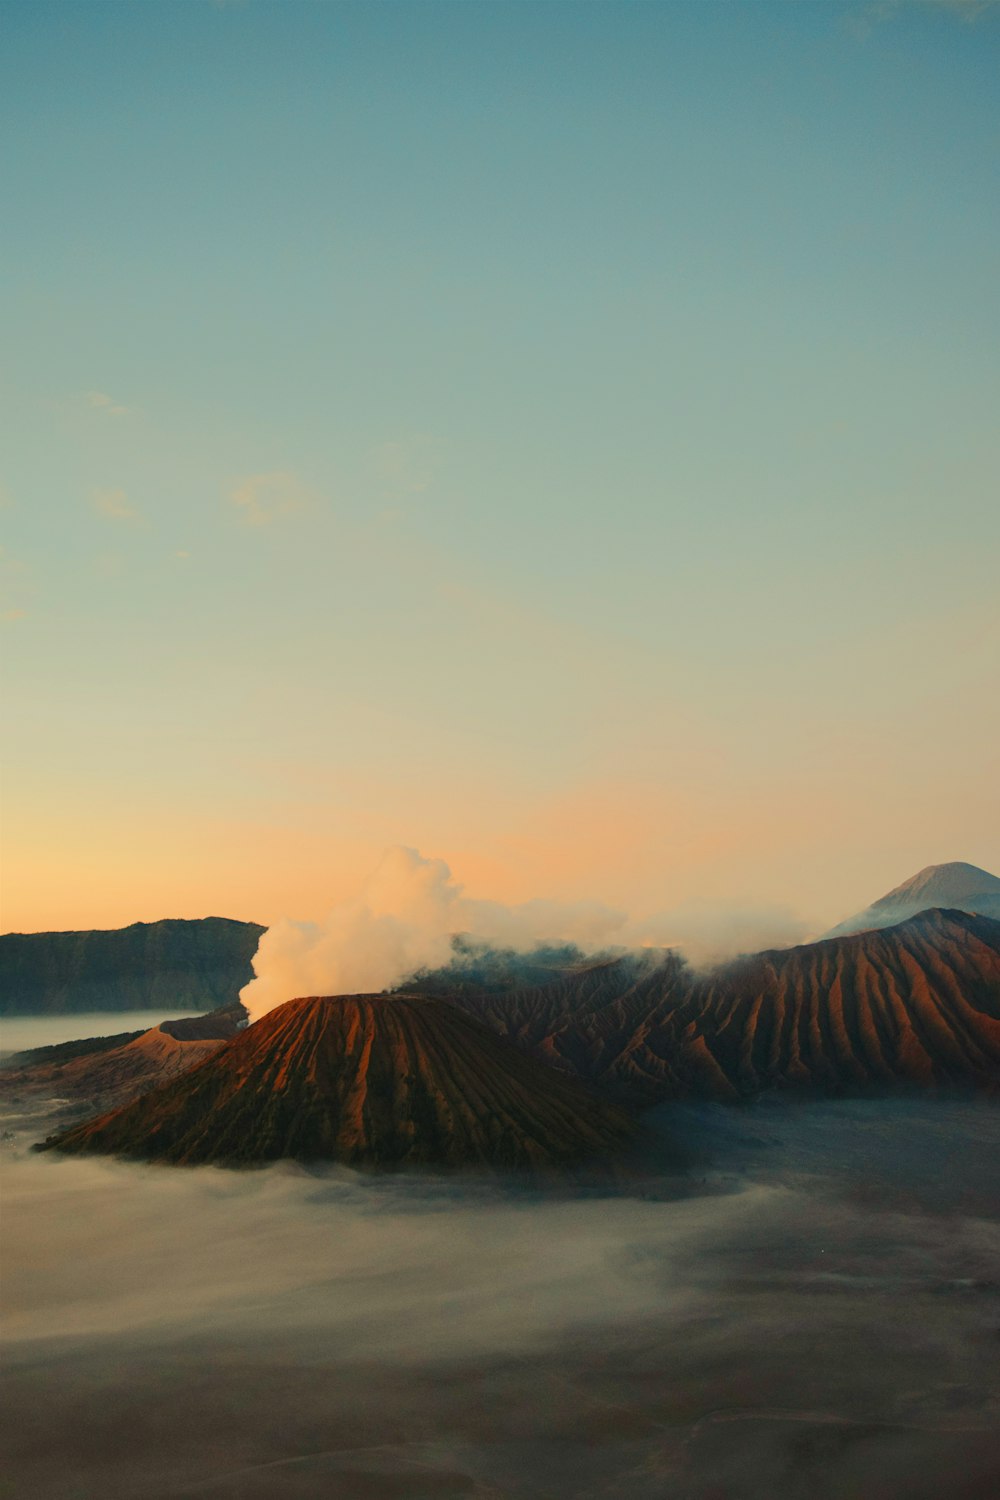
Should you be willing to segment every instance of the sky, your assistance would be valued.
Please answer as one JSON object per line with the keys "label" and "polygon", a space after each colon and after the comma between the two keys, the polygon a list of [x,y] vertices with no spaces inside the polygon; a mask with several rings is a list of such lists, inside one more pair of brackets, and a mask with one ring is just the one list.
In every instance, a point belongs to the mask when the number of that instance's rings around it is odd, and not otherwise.
{"label": "sky", "polygon": [[638,914],[676,908],[787,910],[818,932],[929,863],[960,858],[1000,872],[998,630],[1000,411],[1000,6],[990,3],[586,3],[246,3],[1,0],[2,384],[3,930],[109,927],[167,916],[312,919],[350,895],[396,844],[444,861],[472,899],[598,901]]}

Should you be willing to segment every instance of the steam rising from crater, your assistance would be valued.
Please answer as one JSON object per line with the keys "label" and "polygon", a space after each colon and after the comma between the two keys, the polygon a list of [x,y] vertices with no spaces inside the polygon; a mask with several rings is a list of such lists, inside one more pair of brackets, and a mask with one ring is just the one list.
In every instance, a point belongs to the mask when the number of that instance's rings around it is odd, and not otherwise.
{"label": "steam rising from crater", "polygon": [[241,998],[253,1021],[289,999],[306,995],[374,993],[389,989],[419,970],[443,967],[451,960],[453,939],[459,933],[491,946],[527,952],[542,943],[572,943],[588,953],[617,948],[677,947],[695,962],[715,961],[734,952],[786,944],[804,937],[804,924],[782,909],[748,910],[690,905],[638,921],[597,901],[566,903],[538,898],[515,906],[466,896],[444,860],[424,857],[414,849],[399,846],[388,849],[356,899],[335,907],[321,924],[282,918],[264,933],[253,962],[256,978],[242,990]]}

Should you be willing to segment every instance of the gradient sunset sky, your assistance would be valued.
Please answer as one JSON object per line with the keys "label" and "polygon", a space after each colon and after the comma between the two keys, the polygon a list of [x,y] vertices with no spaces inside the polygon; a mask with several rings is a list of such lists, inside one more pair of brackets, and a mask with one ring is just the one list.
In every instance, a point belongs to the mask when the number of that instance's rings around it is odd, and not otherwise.
{"label": "gradient sunset sky", "polygon": [[691,903],[788,908],[818,931],[929,863],[963,858],[1000,872],[1000,278],[1000,6],[974,3],[296,3],[5,1],[0,6],[0,136],[3,158],[3,573],[5,931],[116,925],[166,916],[313,917],[351,889],[390,844],[444,857],[473,896],[598,898],[639,913]]}

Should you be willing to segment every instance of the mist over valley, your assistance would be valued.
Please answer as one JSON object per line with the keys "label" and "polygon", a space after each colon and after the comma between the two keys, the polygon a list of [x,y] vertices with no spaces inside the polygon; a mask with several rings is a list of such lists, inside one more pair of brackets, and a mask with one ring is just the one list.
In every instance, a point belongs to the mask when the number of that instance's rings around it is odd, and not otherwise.
{"label": "mist over valley", "polygon": [[551,1195],[476,1180],[358,1175],[347,1169],[278,1165],[247,1174],[211,1168],[168,1169],[29,1153],[30,1134],[4,1146],[5,1471],[17,1494],[53,1497],[238,1496],[369,1497],[685,1495],[846,1499],[877,1483],[886,1500],[986,1499],[1000,1474],[996,1345],[1000,1332],[1000,1246],[996,1170],[1000,1123],[992,1103],[915,1100],[663,1106],[654,1113],[664,1168],[637,1196],[604,1188]]}

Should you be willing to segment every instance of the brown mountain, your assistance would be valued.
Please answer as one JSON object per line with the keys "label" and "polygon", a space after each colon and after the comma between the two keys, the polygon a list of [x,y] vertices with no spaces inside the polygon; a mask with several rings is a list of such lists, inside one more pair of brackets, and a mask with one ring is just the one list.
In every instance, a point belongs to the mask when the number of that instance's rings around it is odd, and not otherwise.
{"label": "brown mountain", "polygon": [[779,1085],[827,1092],[897,1084],[998,1086],[1000,1082],[1000,922],[962,912],[934,910],[898,926],[751,956],[698,976],[671,956],[650,974],[624,958],[593,965],[540,987],[478,992],[468,981],[449,988],[447,973],[427,980],[456,1004],[480,1016],[521,1047],[575,1075],[638,1103],[692,1095],[734,1099]]}
{"label": "brown mountain", "polygon": [[160,1162],[241,1164],[282,1159],[332,1159],[370,1168],[418,1165],[543,1170],[613,1154],[630,1141],[635,1129],[630,1117],[563,1074],[523,1055],[484,1025],[443,1002],[415,997],[356,996],[298,999],[281,1006],[235,1037],[207,1061],[114,1113],[98,1117],[44,1143],[68,1152],[104,1152]]}
{"label": "brown mountain", "polygon": [[205,1015],[164,1022],[144,1031],[63,1044],[13,1056],[0,1072],[3,1097],[9,1102],[57,1097],[78,1114],[82,1105],[100,1111],[118,1107],[148,1089],[182,1073],[216,1052],[237,1030],[246,1017],[241,1005]]}

